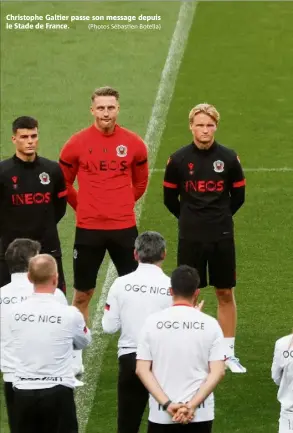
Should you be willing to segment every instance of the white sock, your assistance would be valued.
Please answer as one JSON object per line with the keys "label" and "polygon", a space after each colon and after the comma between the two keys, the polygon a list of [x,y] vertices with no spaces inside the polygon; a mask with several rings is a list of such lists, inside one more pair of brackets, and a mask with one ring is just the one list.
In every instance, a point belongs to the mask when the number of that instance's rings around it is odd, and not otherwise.
{"label": "white sock", "polygon": [[235,337],[230,337],[228,338],[224,338],[225,350],[225,355],[226,357],[235,356],[234,345],[235,347]]}

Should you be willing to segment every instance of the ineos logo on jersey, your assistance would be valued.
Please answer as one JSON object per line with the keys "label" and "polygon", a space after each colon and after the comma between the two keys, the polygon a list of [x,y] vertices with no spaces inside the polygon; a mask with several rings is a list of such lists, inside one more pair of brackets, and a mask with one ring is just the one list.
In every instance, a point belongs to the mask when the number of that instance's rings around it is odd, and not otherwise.
{"label": "ineos logo on jersey", "polygon": [[50,203],[51,199],[51,194],[50,192],[42,193],[39,192],[35,193],[30,193],[14,194],[11,196],[13,205],[19,206],[24,205],[42,204],[46,204]]}
{"label": "ineos logo on jersey", "polygon": [[101,160],[100,163],[99,168],[100,166],[100,171],[114,171],[118,170],[121,171],[125,171],[127,168],[127,161],[123,160],[123,161],[110,160],[112,161]]}
{"label": "ineos logo on jersey", "polygon": [[204,330],[204,323],[202,322],[197,322],[185,321],[181,322],[175,321],[174,322],[168,321],[161,321],[157,322],[157,329],[174,329],[193,330]]}
{"label": "ineos logo on jersey", "polygon": [[188,180],[189,181],[185,181],[185,191],[188,192],[195,192],[193,191],[200,192],[222,192],[224,189],[224,180],[217,181],[209,180],[208,181],[204,180],[200,180],[196,181]]}
{"label": "ineos logo on jersey", "polygon": [[293,358],[293,349],[290,351],[285,351],[283,352],[283,356],[285,359],[292,358]]}
{"label": "ineos logo on jersey", "polygon": [[92,160],[88,161],[86,161],[83,165],[84,169],[89,172],[92,173],[96,173],[100,171],[123,171],[127,170],[128,166],[126,160],[117,161],[115,160],[101,160],[96,162]]}

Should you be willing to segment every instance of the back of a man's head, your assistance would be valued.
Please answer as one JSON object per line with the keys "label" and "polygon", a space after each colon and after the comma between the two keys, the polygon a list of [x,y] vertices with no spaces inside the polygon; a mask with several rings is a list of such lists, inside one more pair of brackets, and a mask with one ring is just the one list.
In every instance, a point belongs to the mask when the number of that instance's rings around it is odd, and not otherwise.
{"label": "back of a man's head", "polygon": [[172,291],[174,296],[189,299],[194,295],[200,284],[200,280],[198,272],[196,269],[186,265],[181,265],[175,269],[172,273],[171,278],[171,283]]}
{"label": "back of a man's head", "polygon": [[48,285],[56,288],[58,277],[56,260],[51,256],[47,254],[39,254],[29,260],[28,276],[31,282],[36,286],[44,286]]}
{"label": "back of a man's head", "polygon": [[147,231],[142,233],[136,238],[135,243],[135,249],[138,261],[142,263],[146,263],[153,264],[158,263],[164,260],[166,252],[166,243],[163,237],[160,233],[152,231]]}
{"label": "back of a man's head", "polygon": [[30,239],[22,238],[18,238],[9,244],[5,254],[5,259],[7,263],[10,274],[19,273],[24,273],[28,271],[29,260],[40,252],[41,246],[39,242]]}

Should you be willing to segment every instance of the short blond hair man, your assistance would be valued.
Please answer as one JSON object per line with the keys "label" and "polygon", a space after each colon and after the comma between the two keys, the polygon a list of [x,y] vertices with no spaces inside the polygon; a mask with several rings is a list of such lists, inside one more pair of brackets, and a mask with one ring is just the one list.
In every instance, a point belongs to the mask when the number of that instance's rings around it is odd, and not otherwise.
{"label": "short blond hair man", "polygon": [[57,286],[58,276],[56,260],[52,256],[45,254],[39,254],[29,260],[28,278],[34,285],[34,295],[12,309],[9,321],[9,329],[14,342],[15,370],[13,385],[15,390],[15,414],[16,432],[21,433],[35,433],[39,432],[48,433],[77,433],[78,429],[73,391],[75,382],[72,366],[73,346],[81,350],[91,342],[91,334],[85,323],[83,316],[76,307],[59,304],[53,295]]}
{"label": "short blond hair man", "polygon": [[246,371],[235,356],[234,350],[236,327],[236,305],[234,295],[234,287],[236,283],[236,267],[233,222],[233,216],[243,204],[245,199],[245,177],[238,157],[236,152],[218,143],[215,139],[215,134],[221,117],[215,106],[207,103],[202,103],[193,107],[189,114],[189,128],[193,138],[192,143],[182,147],[170,156],[166,167],[164,179],[164,203],[167,208],[179,221],[178,265],[185,264],[194,267],[198,270],[201,282],[200,287],[210,285],[214,286],[218,302],[218,319],[224,334],[226,345],[226,365],[234,372],[242,373]]}

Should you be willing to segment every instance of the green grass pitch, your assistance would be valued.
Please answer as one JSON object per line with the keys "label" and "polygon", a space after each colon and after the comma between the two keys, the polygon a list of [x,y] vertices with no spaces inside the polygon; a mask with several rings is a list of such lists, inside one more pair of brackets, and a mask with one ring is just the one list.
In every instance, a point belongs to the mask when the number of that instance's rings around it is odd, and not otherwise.
{"label": "green grass pitch", "polygon": [[[248,374],[239,376],[228,373],[216,392],[216,408],[215,433],[276,433],[279,408],[276,398],[277,389],[270,378],[270,369],[275,339],[291,331],[293,310],[292,221],[293,150],[291,137],[293,128],[292,111],[293,89],[292,83],[293,65],[292,36],[293,4],[289,2],[233,2],[203,1],[198,4],[179,72],[156,162],[140,222],[140,230],[153,229],[161,232],[167,239],[169,249],[164,271],[171,272],[176,262],[176,222],[162,205],[162,175],[169,153],[191,141],[188,125],[188,112],[195,104],[206,101],[215,104],[222,116],[217,135],[218,141],[237,150],[243,165],[247,169],[247,201],[235,219],[238,269],[238,280],[236,292],[238,308],[238,330],[236,342],[236,353],[248,370]],[[1,59],[1,159],[9,157],[14,152],[10,140],[12,119],[25,114],[35,116],[40,121],[40,154],[57,160],[60,148],[72,133],[92,123],[89,108],[91,91],[96,87],[108,84],[118,88],[121,94],[121,108],[120,123],[144,137],[180,7],[180,2],[2,2]],[[20,15],[46,14],[79,15],[161,15],[161,30],[137,31],[88,31],[86,23],[73,23],[67,31],[19,31],[5,29],[7,14]],[[117,368],[116,353],[117,337],[105,337],[108,342],[87,427],[86,433],[113,433],[116,427],[116,388]],[[69,298],[71,300],[72,270],[72,248],[74,233],[74,215],[70,208],[60,226]],[[216,315],[216,303],[212,287],[202,291],[207,313]],[[100,274],[91,310],[93,316],[107,269],[106,263]],[[2,389],[0,433],[8,433]],[[262,168],[284,168],[292,169],[285,171],[261,171]],[[140,431],[146,433],[146,419]]]}

